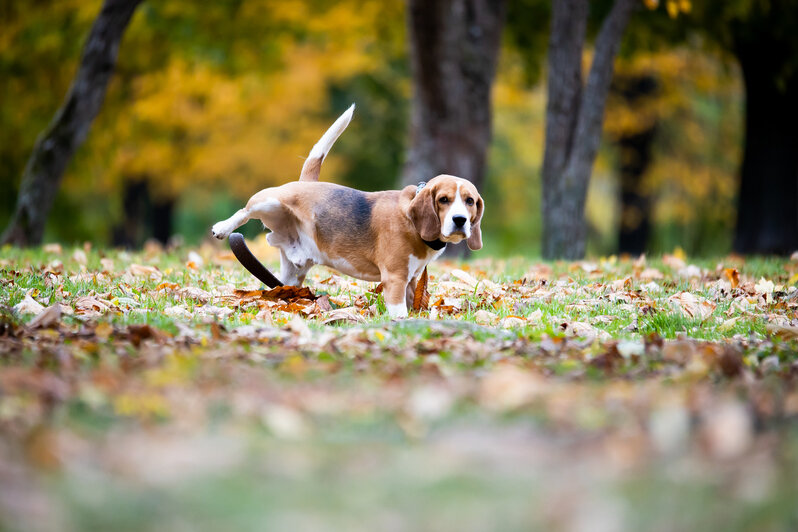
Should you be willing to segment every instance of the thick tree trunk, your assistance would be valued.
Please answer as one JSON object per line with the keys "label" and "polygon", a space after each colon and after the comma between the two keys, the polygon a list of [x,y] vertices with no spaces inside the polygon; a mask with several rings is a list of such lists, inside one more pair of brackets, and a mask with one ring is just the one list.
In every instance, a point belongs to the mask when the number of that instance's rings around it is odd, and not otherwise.
{"label": "thick tree trunk", "polygon": [[105,0],[101,10],[90,31],[77,73],[62,105],[47,128],[39,137],[24,170],[14,214],[0,241],[22,246],[41,243],[47,218],[60,184],[65,169],[75,151],[85,140],[93,120],[100,110],[117,57],[120,40],[140,0]]}
{"label": "thick tree trunk", "polygon": [[790,58],[784,58],[778,43],[763,33],[755,40],[738,44],[736,52],[741,65],[746,91],[745,129],[746,135],[742,167],[734,250],[739,253],[788,254],[798,249],[798,74],[793,73],[777,80],[776,75]]}
{"label": "thick tree trunk", "polygon": [[[491,90],[494,79],[506,9],[505,0],[409,0],[408,12],[411,60],[414,88],[409,149],[401,178],[402,185],[415,184],[442,173],[453,174],[471,181],[480,189],[484,179],[486,155],[491,137]],[[465,245],[455,247],[448,253],[465,254]]]}
{"label": "thick tree trunk", "polygon": [[546,136],[543,169],[543,256],[549,259],[561,258],[576,259],[584,256],[586,241],[586,227],[584,211],[590,175],[600,142],[605,104],[611,81],[614,61],[628,20],[637,0],[615,0],[612,9],[603,22],[594,47],[594,56],[586,84],[581,87],[581,65],[584,36],[589,5],[588,0],[554,0],[548,57],[549,76]]}

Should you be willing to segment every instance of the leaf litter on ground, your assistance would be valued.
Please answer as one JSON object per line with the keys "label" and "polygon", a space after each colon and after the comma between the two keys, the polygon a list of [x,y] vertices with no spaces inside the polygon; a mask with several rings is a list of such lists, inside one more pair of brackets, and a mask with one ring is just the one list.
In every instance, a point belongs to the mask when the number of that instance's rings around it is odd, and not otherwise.
{"label": "leaf litter on ground", "polygon": [[[730,258],[692,263],[680,252],[655,260],[610,258],[572,263],[537,263],[521,259],[433,263],[418,282],[410,320],[389,321],[380,288],[321,267],[311,271],[306,286],[263,290],[220,249],[209,246],[170,253],[153,247],[140,254],[47,246],[38,251],[13,251],[2,258],[0,334],[0,513],[24,520],[18,497],[47,501],[39,518],[59,523],[53,528],[80,528],[86,515],[120,524],[104,505],[120,504],[109,486],[121,481],[136,498],[153,482],[173,494],[198,477],[223,491],[227,478],[254,479],[271,486],[259,448],[315,480],[329,468],[352,468],[356,486],[387,494],[386,477],[414,486],[434,471],[444,479],[474,473],[515,509],[530,497],[542,508],[556,508],[561,498],[580,494],[603,512],[616,506],[603,500],[606,484],[620,497],[628,482],[668,483],[668,468],[705,471],[686,480],[698,486],[731,482],[731,495],[714,494],[717,503],[747,501],[731,512],[739,519],[795,494],[787,487],[798,466],[782,458],[798,450],[795,434],[798,417],[798,302],[795,285],[798,261]],[[510,524],[572,527],[568,512],[555,512],[542,520],[510,512]],[[95,499],[72,498],[36,480],[42,470],[56,473],[65,488],[88,489]],[[334,441],[345,441],[365,457],[342,462],[323,459]],[[561,480],[557,470],[591,465],[594,477],[587,485]],[[362,469],[366,456],[379,457],[376,477]],[[626,514],[632,530],[636,511],[656,501],[643,500]],[[675,504],[689,507],[691,498],[674,487]],[[399,468],[400,453],[412,453],[415,466]],[[667,523],[670,516],[649,509],[652,522]],[[539,492],[537,482],[557,482],[558,490]],[[188,510],[175,517],[203,529]],[[377,527],[377,514],[366,512],[364,523]],[[298,506],[318,504],[311,498],[291,500]],[[408,503],[423,509],[426,502],[409,496]],[[271,512],[288,517],[288,510],[269,506]],[[263,511],[249,505],[246,510],[263,519]],[[510,496],[501,486],[522,486]],[[375,437],[390,447],[371,448]],[[430,457],[458,456],[454,463]],[[91,472],[91,485],[80,471]]]}

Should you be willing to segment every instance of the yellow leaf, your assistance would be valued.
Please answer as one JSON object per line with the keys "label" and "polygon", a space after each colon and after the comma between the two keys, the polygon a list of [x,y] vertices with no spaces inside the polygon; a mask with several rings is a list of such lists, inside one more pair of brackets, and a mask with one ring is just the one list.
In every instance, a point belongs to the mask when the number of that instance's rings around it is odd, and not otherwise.
{"label": "yellow leaf", "polygon": [[666,4],[666,8],[669,16],[674,19],[678,16],[679,10],[679,5],[676,0],[668,0]]}
{"label": "yellow leaf", "polygon": [[739,286],[740,276],[739,271],[735,268],[725,268],[724,273],[728,279],[730,283],[732,288],[737,288],[738,284]]}

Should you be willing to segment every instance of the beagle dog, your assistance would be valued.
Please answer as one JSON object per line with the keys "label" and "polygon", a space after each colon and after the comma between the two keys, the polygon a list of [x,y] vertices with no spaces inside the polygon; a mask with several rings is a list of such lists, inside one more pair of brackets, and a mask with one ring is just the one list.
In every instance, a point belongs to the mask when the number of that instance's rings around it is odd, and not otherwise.
{"label": "beagle dog", "polygon": [[335,184],[318,181],[322,162],[334,143],[350,122],[354,109],[353,104],[329,129],[312,149],[303,166],[299,181],[263,190],[252,196],[244,208],[212,227],[212,235],[224,240],[238,227],[251,219],[258,219],[272,232],[266,237],[269,244],[280,249],[281,263],[280,279],[287,285],[301,285],[309,269],[316,264],[322,264],[359,279],[382,282],[388,314],[394,318],[405,317],[412,306],[417,279],[429,262],[438,257],[447,244],[466,240],[470,249],[477,250],[482,247],[480,224],[484,210],[483,200],[474,185],[467,180],[449,175],[439,175],[428,182],[398,190],[365,192]]}

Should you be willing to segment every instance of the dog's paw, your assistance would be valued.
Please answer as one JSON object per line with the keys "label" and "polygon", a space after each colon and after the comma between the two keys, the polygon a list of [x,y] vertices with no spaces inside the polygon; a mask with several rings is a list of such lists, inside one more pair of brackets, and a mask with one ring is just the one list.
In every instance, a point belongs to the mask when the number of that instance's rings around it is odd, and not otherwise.
{"label": "dog's paw", "polygon": [[403,303],[398,304],[385,304],[389,315],[392,319],[399,319],[408,317],[408,311],[407,306]]}
{"label": "dog's paw", "polygon": [[221,240],[225,239],[230,236],[231,231],[227,226],[226,228],[226,223],[223,221],[215,224],[211,229],[212,235],[216,238]]}

